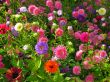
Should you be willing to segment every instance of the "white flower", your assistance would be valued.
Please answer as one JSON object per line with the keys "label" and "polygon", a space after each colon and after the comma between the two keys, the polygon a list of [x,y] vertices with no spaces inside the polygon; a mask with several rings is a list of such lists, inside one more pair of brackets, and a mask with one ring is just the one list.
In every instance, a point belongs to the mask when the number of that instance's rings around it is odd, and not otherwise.
{"label": "white flower", "polygon": [[100,14],[98,15],[105,15],[106,13],[106,9],[105,8],[101,8],[98,10],[96,11]]}
{"label": "white flower", "polygon": [[23,50],[28,50],[29,48],[29,44],[23,46]]}
{"label": "white flower", "polygon": [[68,26],[68,30],[73,30],[73,27],[72,26]]}
{"label": "white flower", "polygon": [[14,28],[16,31],[21,31],[23,28],[23,24],[21,23],[17,23]]}
{"label": "white flower", "polygon": [[58,16],[61,16],[62,14],[62,10],[58,10],[57,12]]}
{"label": "white flower", "polygon": [[27,8],[25,7],[21,7],[20,10],[20,12],[27,12]]}
{"label": "white flower", "polygon": [[49,17],[48,18],[49,21],[53,20],[53,16],[51,16]]}

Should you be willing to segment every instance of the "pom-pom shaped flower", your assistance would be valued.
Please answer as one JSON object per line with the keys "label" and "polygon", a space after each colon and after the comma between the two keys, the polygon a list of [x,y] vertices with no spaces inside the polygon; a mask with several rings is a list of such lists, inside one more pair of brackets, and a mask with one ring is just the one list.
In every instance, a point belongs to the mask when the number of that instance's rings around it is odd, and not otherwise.
{"label": "pom-pom shaped flower", "polygon": [[44,67],[45,71],[49,73],[56,73],[58,70],[59,65],[58,64],[56,61],[49,60],[45,63]]}
{"label": "pom-pom shaped flower", "polygon": [[16,81],[20,82],[20,81],[22,77],[21,72],[22,74],[22,70],[21,69],[16,67],[12,67],[12,68],[7,70],[6,74],[6,78],[11,82],[16,82]]}
{"label": "pom-pom shaped flower", "polygon": [[66,59],[67,55],[67,50],[65,46],[61,45],[57,46],[54,50],[54,53],[57,58],[62,59]]}
{"label": "pom-pom shaped flower", "polygon": [[37,52],[40,56],[42,54],[46,54],[48,51],[48,44],[44,42],[38,42],[35,46],[36,53]]}
{"label": "pom-pom shaped flower", "polygon": [[80,37],[80,40],[83,42],[88,42],[89,35],[88,32],[83,32]]}
{"label": "pom-pom shaped flower", "polygon": [[81,73],[81,69],[80,66],[74,66],[73,69],[73,74],[78,75]]}

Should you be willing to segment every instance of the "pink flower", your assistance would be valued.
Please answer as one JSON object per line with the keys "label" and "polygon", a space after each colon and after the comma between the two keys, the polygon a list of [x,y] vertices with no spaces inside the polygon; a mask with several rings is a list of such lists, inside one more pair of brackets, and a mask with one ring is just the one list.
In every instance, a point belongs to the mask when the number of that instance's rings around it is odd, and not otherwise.
{"label": "pink flower", "polygon": [[88,69],[87,70],[92,68],[92,63],[91,65],[89,60],[88,62],[87,60],[83,62],[83,65],[84,69]]}
{"label": "pink flower", "polygon": [[35,15],[39,15],[40,13],[40,9],[37,7],[35,7],[33,11],[34,16]]}
{"label": "pink flower", "polygon": [[1,62],[0,63],[0,68],[4,68],[5,65]]}
{"label": "pink flower", "polygon": [[28,8],[29,13],[31,13],[31,15],[36,7],[35,5],[30,5]]}
{"label": "pink flower", "polygon": [[78,11],[73,11],[72,14],[73,17],[76,18],[78,17]]}
{"label": "pink flower", "polygon": [[53,1],[51,0],[47,0],[46,2],[46,6],[51,7],[53,6]]}
{"label": "pink flower", "polygon": [[60,1],[55,1],[55,8],[59,10],[60,9],[62,9],[62,5]]}
{"label": "pink flower", "polygon": [[100,57],[103,58],[107,57],[107,55],[106,51],[102,50],[100,52],[99,50]]}
{"label": "pink flower", "polygon": [[83,32],[80,37],[80,40],[83,42],[88,42],[88,36],[89,36],[88,32]]}
{"label": "pink flower", "polygon": [[83,2],[83,6],[87,6],[89,4],[87,2]]}
{"label": "pink flower", "polygon": [[10,0],[6,0],[5,3],[8,5],[10,5]]}
{"label": "pink flower", "polygon": [[73,74],[78,75],[81,73],[81,69],[80,66],[74,66],[73,69]]}
{"label": "pink flower", "polygon": [[84,15],[85,13],[84,9],[79,9],[78,12],[79,15]]}
{"label": "pink flower", "polygon": [[74,33],[75,40],[76,39],[80,39],[81,33],[81,31],[78,31]]}
{"label": "pink flower", "polygon": [[101,60],[100,56],[96,55],[92,57],[92,61],[96,64],[101,62]]}
{"label": "pink flower", "polygon": [[61,26],[65,26],[67,23],[67,19],[62,17],[60,18],[58,18],[59,25]]}
{"label": "pink flower", "polygon": [[39,39],[39,43],[40,41],[45,42],[47,43],[48,42],[48,38],[46,37],[40,37]]}
{"label": "pink flower", "polygon": [[1,62],[3,58],[1,54],[0,57],[0,62]]}
{"label": "pink flower", "polygon": [[86,82],[94,82],[94,78],[93,74],[90,74],[86,76],[85,81]]}
{"label": "pink flower", "polygon": [[40,37],[43,37],[45,35],[45,31],[41,28],[36,31],[38,32]]}
{"label": "pink flower", "polygon": [[54,19],[55,17],[53,13],[49,13],[48,16],[48,18],[50,21]]}
{"label": "pink flower", "polygon": [[75,59],[77,60],[81,60],[82,58],[83,51],[81,50],[77,51],[76,54]]}
{"label": "pink flower", "polygon": [[55,32],[55,35],[58,36],[62,36],[63,34],[63,30],[61,28],[57,28]]}
{"label": "pink flower", "polygon": [[67,55],[67,50],[65,46],[61,45],[57,46],[54,50],[54,53],[57,58],[62,59],[66,59]]}

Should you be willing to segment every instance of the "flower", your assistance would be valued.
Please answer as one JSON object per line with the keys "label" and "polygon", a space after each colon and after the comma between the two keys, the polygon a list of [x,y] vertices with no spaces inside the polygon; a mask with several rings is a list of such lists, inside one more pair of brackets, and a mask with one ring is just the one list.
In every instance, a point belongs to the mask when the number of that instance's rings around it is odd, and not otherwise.
{"label": "flower", "polygon": [[94,78],[93,74],[90,74],[86,76],[85,81],[86,82],[94,82]]}
{"label": "flower", "polygon": [[98,10],[96,11],[100,14],[98,15],[105,15],[106,13],[106,9],[105,8],[101,8]]}
{"label": "flower", "polygon": [[75,59],[77,60],[81,60],[82,58],[83,51],[81,50],[77,51],[76,54]]}
{"label": "flower", "polygon": [[66,19],[62,17],[60,18],[58,18],[59,25],[61,26],[65,26],[67,23],[67,19]]}
{"label": "flower", "polygon": [[59,10],[60,9],[62,9],[62,3],[59,1],[55,1],[55,8]]}
{"label": "flower", "polygon": [[81,69],[80,66],[74,66],[73,69],[73,74],[78,75],[81,73]]}
{"label": "flower", "polygon": [[41,28],[37,29],[37,31],[40,37],[43,37],[45,35],[45,31]]}
{"label": "flower", "polygon": [[42,54],[46,54],[48,50],[48,44],[44,42],[39,42],[35,45],[35,49],[37,53],[41,55]]}
{"label": "flower", "polygon": [[6,78],[11,82],[16,82],[16,81],[20,82],[21,78],[22,78],[22,74],[20,73],[22,73],[22,69],[15,67],[11,67],[13,68],[8,69],[6,73]]}
{"label": "flower", "polygon": [[61,11],[63,10],[58,10],[57,13],[58,16],[61,16],[63,12]]}
{"label": "flower", "polygon": [[11,28],[11,31],[14,36],[16,37],[20,34],[13,28],[15,27]]}
{"label": "flower", "polygon": [[80,16],[79,14],[77,18],[79,22],[84,22],[86,20],[85,16],[81,15]]}
{"label": "flower", "polygon": [[25,7],[21,7],[20,10],[20,12],[27,12],[27,8]]}
{"label": "flower", "polygon": [[28,50],[30,46],[31,45],[27,44],[23,46],[23,50]]}
{"label": "flower", "polygon": [[101,58],[105,58],[107,56],[107,52],[103,50],[100,50],[99,53]]}
{"label": "flower", "polygon": [[88,42],[88,38],[89,36],[88,32],[83,32],[80,36],[80,40],[83,42]]}
{"label": "flower", "polygon": [[74,33],[75,40],[76,39],[80,39],[81,33],[81,31],[78,31]]}
{"label": "flower", "polygon": [[57,62],[55,61],[49,60],[45,63],[44,67],[45,71],[49,73],[56,73],[58,70],[59,66]]}
{"label": "flower", "polygon": [[6,66],[3,64],[4,63],[0,61],[0,68],[4,68]]}
{"label": "flower", "polygon": [[23,28],[23,24],[21,23],[17,23],[14,28],[15,30],[20,32]]}
{"label": "flower", "polygon": [[10,28],[5,24],[0,24],[0,34],[6,34],[8,30],[9,32]]}
{"label": "flower", "polygon": [[61,73],[65,73],[69,72],[70,68],[69,70],[69,66],[65,66],[67,67],[61,69],[60,71]]}
{"label": "flower", "polygon": [[51,0],[47,0],[46,2],[46,6],[51,7],[53,6],[53,1]]}
{"label": "flower", "polygon": [[40,36],[39,41],[46,42],[47,43],[48,42],[48,38],[46,37],[41,37]]}
{"label": "flower", "polygon": [[33,11],[33,15],[39,15],[40,13],[40,9],[37,7],[35,7]]}
{"label": "flower", "polygon": [[62,45],[58,45],[54,50],[54,53],[57,58],[62,59],[66,59],[67,55],[67,51],[66,47]]}
{"label": "flower", "polygon": [[33,13],[33,12],[36,7],[35,5],[30,5],[28,8],[29,13]]}
{"label": "flower", "polygon": [[61,28],[57,28],[55,32],[55,35],[58,36],[62,36],[63,34],[63,30]]}

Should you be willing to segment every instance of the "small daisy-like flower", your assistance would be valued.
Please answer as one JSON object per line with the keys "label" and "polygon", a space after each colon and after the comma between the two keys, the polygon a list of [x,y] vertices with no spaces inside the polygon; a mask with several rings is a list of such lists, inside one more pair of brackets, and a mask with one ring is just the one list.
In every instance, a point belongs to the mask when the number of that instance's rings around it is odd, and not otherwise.
{"label": "small daisy-like flower", "polygon": [[59,66],[57,62],[55,61],[49,60],[45,63],[44,67],[45,71],[49,73],[56,73],[58,70]]}
{"label": "small daisy-like flower", "polygon": [[21,69],[16,67],[12,67],[12,68],[7,70],[6,74],[6,78],[11,82],[16,82],[16,81],[20,82],[20,81],[22,77],[22,70]]}
{"label": "small daisy-like flower", "polygon": [[81,69],[80,66],[74,66],[73,69],[73,74],[78,75],[81,73]]}
{"label": "small daisy-like flower", "polygon": [[46,54],[48,50],[48,44],[45,42],[38,42],[35,47],[36,52],[41,55],[42,54]]}
{"label": "small daisy-like flower", "polygon": [[106,9],[105,8],[101,8],[98,10],[96,11],[100,14],[98,15],[105,15],[106,13]]}
{"label": "small daisy-like flower", "polygon": [[20,32],[23,28],[23,24],[21,23],[17,23],[14,28],[15,30]]}
{"label": "small daisy-like flower", "polygon": [[60,59],[66,59],[67,57],[67,50],[65,46],[61,45],[60,45],[56,47],[54,51],[55,56]]}
{"label": "small daisy-like flower", "polygon": [[63,34],[63,30],[61,28],[57,28],[59,29],[56,29],[55,34],[57,36],[62,36]]}

